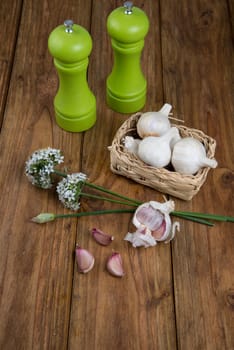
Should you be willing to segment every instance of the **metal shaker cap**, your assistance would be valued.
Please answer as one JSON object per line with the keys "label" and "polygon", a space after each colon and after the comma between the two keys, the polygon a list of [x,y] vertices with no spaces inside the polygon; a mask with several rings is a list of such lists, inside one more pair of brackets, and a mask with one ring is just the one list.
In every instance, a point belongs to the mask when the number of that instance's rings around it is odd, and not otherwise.
{"label": "metal shaker cap", "polygon": [[132,14],[132,10],[133,4],[131,1],[126,1],[125,3],[124,1],[125,13],[126,14]]}

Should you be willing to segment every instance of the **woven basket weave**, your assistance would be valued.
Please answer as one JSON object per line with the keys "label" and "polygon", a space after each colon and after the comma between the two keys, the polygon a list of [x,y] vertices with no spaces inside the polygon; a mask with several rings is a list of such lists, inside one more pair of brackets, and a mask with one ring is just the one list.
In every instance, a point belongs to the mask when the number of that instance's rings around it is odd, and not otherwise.
{"label": "woven basket weave", "polygon": [[[141,113],[136,113],[126,120],[118,130],[109,149],[110,150],[111,170],[115,173],[132,179],[137,182],[150,187],[163,193],[172,195],[175,197],[185,200],[191,200],[205,182],[209,169],[208,167],[200,169],[196,175],[183,175],[170,169],[164,168],[160,169],[147,165],[133,154],[125,149],[123,143],[124,136],[130,136],[137,137],[136,125]],[[204,145],[207,153],[207,157],[212,158],[214,157],[216,145],[216,141],[199,130],[176,125],[182,137],[191,136],[201,141]]]}

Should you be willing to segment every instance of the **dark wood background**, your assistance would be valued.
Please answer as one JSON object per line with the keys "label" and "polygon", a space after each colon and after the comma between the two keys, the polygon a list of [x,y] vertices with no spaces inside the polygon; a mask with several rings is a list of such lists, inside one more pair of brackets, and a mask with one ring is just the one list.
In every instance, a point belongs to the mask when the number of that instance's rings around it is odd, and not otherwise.
{"label": "dark wood background", "polygon": [[[25,161],[34,150],[49,146],[63,150],[66,165],[71,172],[83,171],[88,174],[90,181],[142,200],[164,200],[160,193],[111,173],[108,147],[119,127],[128,116],[115,113],[107,107],[105,100],[105,80],[111,69],[113,61],[112,51],[106,29],[106,18],[113,9],[122,5],[122,1],[54,0],[1,0],[0,5],[0,111],[1,129],[0,146],[1,174],[0,216],[1,220],[0,247],[0,348],[4,350],[27,349],[98,349],[142,349],[157,350],[192,349],[229,350],[234,348],[234,228],[232,223],[219,223],[212,228],[181,220],[181,231],[170,245],[159,244],[154,248],[136,250],[122,239],[131,227],[131,214],[59,220],[45,225],[32,224],[29,219],[41,212],[66,212],[52,191],[44,191],[31,186],[24,175]],[[187,126],[202,130],[217,140],[216,158],[219,164],[218,168],[210,171],[206,183],[190,203],[175,199],[177,210],[188,210],[233,215],[233,187],[234,61],[233,47],[234,15],[234,4],[232,0],[183,0],[145,1],[135,0],[134,4],[146,12],[150,20],[150,27],[142,56],[142,67],[148,82],[147,102],[143,111],[158,110],[164,102],[172,103],[174,116],[185,120]],[[92,35],[93,45],[88,72],[88,81],[97,99],[97,121],[94,127],[86,132],[78,134],[67,133],[57,126],[54,118],[53,101],[58,85],[57,75],[47,48],[48,36],[53,29],[68,18],[85,27]],[[75,263],[74,250],[77,242],[95,254],[96,262],[94,269],[87,275],[78,274]],[[121,279],[112,277],[105,270],[105,261],[113,248],[122,254],[126,275]],[[94,226],[116,236],[111,248],[100,247],[90,238],[89,231]],[[84,199],[83,210],[97,210],[111,205]]]}

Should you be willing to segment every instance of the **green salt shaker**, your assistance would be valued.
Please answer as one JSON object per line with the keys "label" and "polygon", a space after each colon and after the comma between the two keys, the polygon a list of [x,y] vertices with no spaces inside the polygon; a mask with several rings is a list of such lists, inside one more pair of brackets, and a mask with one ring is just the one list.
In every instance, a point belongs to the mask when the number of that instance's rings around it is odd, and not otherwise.
{"label": "green salt shaker", "polygon": [[59,88],[54,100],[55,113],[57,124],[66,131],[77,132],[82,132],[92,127],[96,120],[96,100],[87,83],[87,71],[89,58],[92,48],[92,40],[90,35],[87,30],[80,26],[75,24],[70,20],[66,20],[63,25],[56,27],[51,33],[48,40],[49,51],[54,58],[54,64],[59,76]]}
{"label": "green salt shaker", "polygon": [[111,12],[107,19],[107,31],[111,38],[111,42],[114,53],[114,64],[111,74],[107,77],[106,88],[107,104],[114,110],[121,113],[131,113],[139,111],[145,104],[146,100],[147,82],[142,72],[140,63],[141,55],[144,45],[144,40],[149,28],[149,21],[144,11],[138,8],[133,6],[132,2],[128,1],[121,7],[117,8]]}

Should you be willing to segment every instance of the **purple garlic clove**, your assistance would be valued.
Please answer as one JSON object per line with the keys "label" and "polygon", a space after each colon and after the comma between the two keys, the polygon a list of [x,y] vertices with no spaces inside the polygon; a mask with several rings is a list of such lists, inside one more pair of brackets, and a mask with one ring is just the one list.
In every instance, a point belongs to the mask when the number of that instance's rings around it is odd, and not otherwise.
{"label": "purple garlic clove", "polygon": [[109,273],[114,276],[119,277],[120,277],[124,276],[124,272],[123,267],[121,255],[117,252],[113,252],[111,256],[108,258],[106,266]]}
{"label": "purple garlic clove", "polygon": [[114,239],[114,237],[110,235],[105,233],[99,229],[95,228],[94,227],[91,231],[91,233],[96,242],[104,246],[106,246],[110,244]]}
{"label": "purple garlic clove", "polygon": [[78,271],[82,273],[86,273],[90,271],[93,268],[95,260],[92,254],[87,250],[82,248],[77,245],[75,250],[77,266],[78,266]]}

